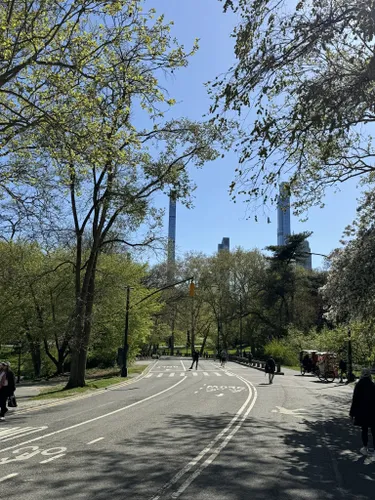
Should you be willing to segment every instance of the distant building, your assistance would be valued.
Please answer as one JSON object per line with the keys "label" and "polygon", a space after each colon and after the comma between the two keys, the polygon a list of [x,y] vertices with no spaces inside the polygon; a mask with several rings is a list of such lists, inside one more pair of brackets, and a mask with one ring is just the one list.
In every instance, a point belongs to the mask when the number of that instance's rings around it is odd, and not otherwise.
{"label": "distant building", "polygon": [[312,260],[311,249],[308,241],[304,240],[301,244],[299,250],[299,251],[301,255],[296,259],[296,263],[305,269],[311,271],[312,269]]}
{"label": "distant building", "polygon": [[288,238],[291,234],[291,227],[290,204],[290,192],[289,187],[287,183],[281,183],[279,189],[280,189],[279,194],[277,206],[278,208],[278,217],[277,240],[277,245],[280,246],[286,245]]}
{"label": "distant building", "polygon": [[222,240],[222,243],[218,244],[218,252],[225,251],[230,251],[230,238],[226,237],[225,236]]}
{"label": "distant building", "polygon": [[171,191],[169,198],[169,214],[168,237],[167,264],[167,276],[168,282],[172,282],[174,278],[175,266],[175,258],[176,236],[176,197],[175,192]]}

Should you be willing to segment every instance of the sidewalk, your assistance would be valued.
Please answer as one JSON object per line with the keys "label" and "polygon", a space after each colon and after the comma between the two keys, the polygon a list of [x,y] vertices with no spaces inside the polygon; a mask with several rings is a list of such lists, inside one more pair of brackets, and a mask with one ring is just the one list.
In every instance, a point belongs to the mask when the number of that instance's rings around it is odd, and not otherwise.
{"label": "sidewalk", "polygon": [[30,382],[21,383],[17,386],[15,395],[16,395],[18,406],[16,409],[12,410],[17,413],[24,410],[30,410],[38,408],[42,406],[55,406],[69,401],[93,396],[97,394],[100,394],[113,388],[130,384],[147,373],[150,368],[150,365],[154,363],[154,360],[143,360],[139,361],[135,361],[133,366],[146,365],[148,366],[139,374],[129,374],[128,378],[122,382],[108,386],[108,388],[89,391],[85,393],[62,398],[53,398],[37,400],[33,399],[35,397],[41,394],[43,390],[64,384],[68,381],[69,374],[50,380],[35,382],[36,383]]}

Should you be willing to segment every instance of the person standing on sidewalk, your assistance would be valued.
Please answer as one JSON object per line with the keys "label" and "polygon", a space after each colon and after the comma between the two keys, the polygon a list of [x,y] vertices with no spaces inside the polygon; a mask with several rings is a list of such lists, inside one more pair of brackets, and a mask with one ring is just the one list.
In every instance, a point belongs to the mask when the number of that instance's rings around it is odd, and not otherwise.
{"label": "person standing on sidewalk", "polygon": [[2,361],[0,364],[0,421],[4,421],[5,419],[5,415],[8,410],[7,405],[6,407],[8,395],[8,380],[6,376],[6,369],[5,365]]}
{"label": "person standing on sidewalk", "polygon": [[191,367],[189,368],[190,370],[193,369],[194,363],[196,364],[196,371],[198,367],[199,355],[199,351],[197,350],[196,349],[193,353],[193,358]]}
{"label": "person standing on sidewalk", "polygon": [[[365,455],[374,455],[375,441],[375,385],[372,380],[371,375],[371,370],[367,368],[364,368],[360,379],[357,383],[354,390],[350,412],[350,416],[354,421],[354,425],[360,426],[362,431],[361,435],[363,447],[359,451]],[[370,426],[373,442],[373,448],[371,451],[368,447],[368,430]]]}
{"label": "person standing on sidewalk", "polygon": [[273,382],[274,376],[275,374],[276,364],[272,356],[270,356],[267,361],[265,367],[265,372],[268,373],[269,377],[269,384],[272,384]]}

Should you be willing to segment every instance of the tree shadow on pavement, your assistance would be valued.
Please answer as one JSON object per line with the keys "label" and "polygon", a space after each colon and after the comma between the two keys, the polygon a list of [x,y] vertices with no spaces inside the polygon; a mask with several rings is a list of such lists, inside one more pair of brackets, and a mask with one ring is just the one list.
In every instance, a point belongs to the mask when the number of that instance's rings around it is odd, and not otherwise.
{"label": "tree shadow on pavement", "polygon": [[[295,419],[292,427],[290,417],[279,415],[273,418],[258,419],[250,417],[219,455],[186,490],[180,499],[209,500],[292,500],[315,499],[334,500],[343,498],[353,500],[373,500],[375,464],[369,458],[361,457],[357,451],[360,445],[359,433],[347,419],[333,411],[324,422],[321,411],[312,410],[307,419]],[[167,415],[163,421],[140,432],[132,439],[112,436],[110,444],[103,441],[93,448],[84,445],[81,449],[73,442],[67,443],[68,455],[47,465],[35,467],[35,459],[22,463],[22,478],[14,489],[7,488],[7,499],[30,498],[30,488],[35,490],[35,498],[61,500],[66,498],[98,500],[111,499],[148,500],[168,481],[211,442],[214,437],[231,422],[233,415],[225,413],[206,416],[188,413],[182,413],[175,415]],[[163,493],[160,498],[166,500],[188,476],[184,475],[174,488]],[[223,435],[199,464],[204,462],[215,448],[223,443]],[[235,429],[236,421],[229,432]]]}

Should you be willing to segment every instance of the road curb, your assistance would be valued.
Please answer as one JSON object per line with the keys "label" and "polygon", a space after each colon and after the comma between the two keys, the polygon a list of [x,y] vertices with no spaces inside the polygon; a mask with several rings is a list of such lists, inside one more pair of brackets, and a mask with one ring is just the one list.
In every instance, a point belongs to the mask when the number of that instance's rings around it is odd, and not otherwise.
{"label": "road curb", "polygon": [[157,360],[155,360],[146,367],[142,372],[142,373],[123,382],[121,382],[111,385],[106,388],[100,389],[95,390],[89,393],[78,395],[70,396],[68,397],[50,401],[46,400],[40,400],[40,403],[24,408],[20,406],[12,411],[12,414],[17,415],[26,413],[38,410],[42,408],[47,408],[57,406],[74,401],[81,399],[84,399],[98,395],[103,394],[103,393],[135,383],[145,377],[147,374],[155,364]]}

